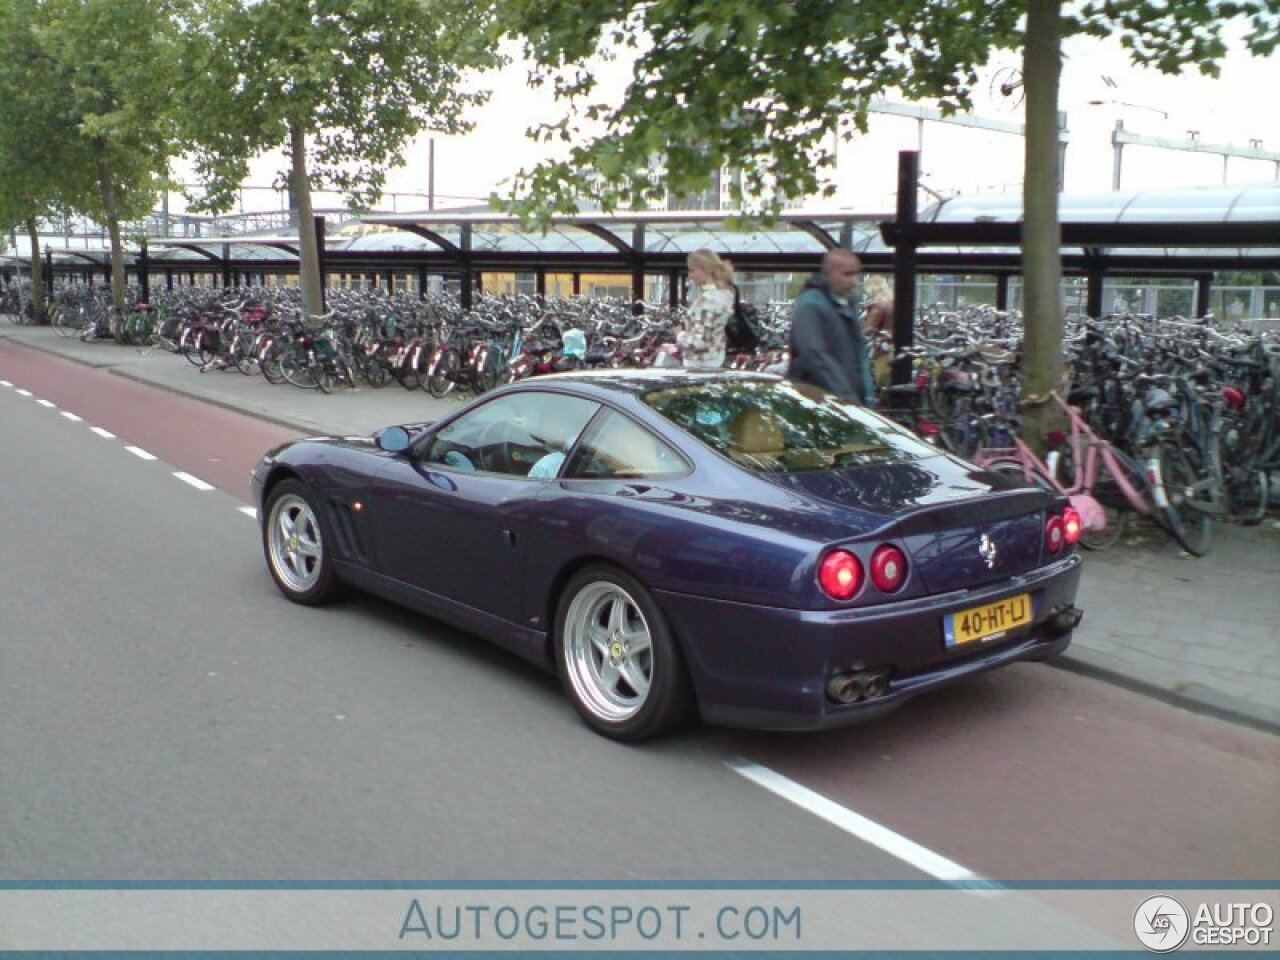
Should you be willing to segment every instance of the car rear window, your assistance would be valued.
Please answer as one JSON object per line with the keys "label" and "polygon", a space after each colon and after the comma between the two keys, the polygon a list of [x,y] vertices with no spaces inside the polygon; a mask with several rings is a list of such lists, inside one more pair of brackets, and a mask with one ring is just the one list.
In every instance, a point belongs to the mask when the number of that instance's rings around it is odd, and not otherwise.
{"label": "car rear window", "polygon": [[938,452],[901,427],[865,409],[812,386],[786,381],[764,379],[758,380],[709,381],[652,391],[643,396],[646,404],[706,444],[751,470],[773,473],[831,469],[868,463],[918,460]]}

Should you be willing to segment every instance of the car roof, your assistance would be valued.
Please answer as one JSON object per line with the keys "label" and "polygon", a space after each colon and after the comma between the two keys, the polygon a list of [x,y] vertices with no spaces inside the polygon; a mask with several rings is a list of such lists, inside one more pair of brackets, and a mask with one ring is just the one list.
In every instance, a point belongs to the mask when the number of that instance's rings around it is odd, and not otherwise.
{"label": "car roof", "polygon": [[519,386],[535,388],[539,385],[575,385],[586,388],[588,392],[621,393],[636,396],[657,390],[684,387],[697,384],[756,382],[761,381],[781,381],[780,377],[762,372],[726,370],[701,371],[678,369],[647,368],[643,369],[607,369],[579,371],[547,375],[519,382]]}

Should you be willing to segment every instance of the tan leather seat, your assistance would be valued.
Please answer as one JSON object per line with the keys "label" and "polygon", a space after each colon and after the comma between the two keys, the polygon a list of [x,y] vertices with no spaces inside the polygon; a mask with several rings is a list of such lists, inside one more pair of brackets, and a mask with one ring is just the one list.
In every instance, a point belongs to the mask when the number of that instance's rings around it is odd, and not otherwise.
{"label": "tan leather seat", "polygon": [[745,454],[774,453],[782,451],[785,445],[783,429],[777,418],[756,408],[750,408],[741,412],[734,420],[731,427],[731,438],[736,452]]}

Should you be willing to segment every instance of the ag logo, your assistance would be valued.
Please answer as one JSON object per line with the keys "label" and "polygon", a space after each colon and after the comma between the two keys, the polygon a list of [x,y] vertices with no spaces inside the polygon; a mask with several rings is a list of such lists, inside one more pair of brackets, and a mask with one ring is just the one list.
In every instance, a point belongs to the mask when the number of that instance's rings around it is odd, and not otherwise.
{"label": "ag logo", "polygon": [[1144,900],[1136,910],[1133,922],[1135,935],[1141,944],[1150,951],[1160,953],[1170,952],[1181,946],[1187,938],[1190,926],[1190,917],[1184,906],[1177,900],[1169,896],[1157,895]]}

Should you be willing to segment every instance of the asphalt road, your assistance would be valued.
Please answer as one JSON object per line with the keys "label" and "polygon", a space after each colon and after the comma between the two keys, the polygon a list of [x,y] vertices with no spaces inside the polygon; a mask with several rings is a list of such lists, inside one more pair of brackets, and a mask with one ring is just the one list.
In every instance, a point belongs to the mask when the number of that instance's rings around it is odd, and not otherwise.
{"label": "asphalt road", "polygon": [[[554,679],[461,633],[368,598],[317,611],[286,603],[265,575],[256,523],[244,514],[248,465],[288,431],[65,362],[0,344],[0,512],[0,872],[6,880],[890,880],[928,877],[904,851],[912,841],[983,876],[1017,879],[1273,879],[1280,856],[1274,813],[1280,780],[1278,740],[1043,665],[1018,666],[918,702],[875,725],[823,735],[784,736],[701,729],[646,747],[625,748],[593,736],[576,720]],[[897,834],[886,850],[869,843],[841,816],[830,822],[800,806],[808,790]],[[786,781],[787,800],[734,771],[742,759]],[[213,486],[199,490],[175,471]]]}

